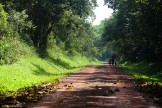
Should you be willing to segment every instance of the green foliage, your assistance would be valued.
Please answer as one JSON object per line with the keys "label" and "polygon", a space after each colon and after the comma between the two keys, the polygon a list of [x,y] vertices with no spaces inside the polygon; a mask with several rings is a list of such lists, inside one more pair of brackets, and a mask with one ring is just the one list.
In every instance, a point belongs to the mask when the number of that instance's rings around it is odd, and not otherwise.
{"label": "green foliage", "polygon": [[161,64],[157,63],[149,63],[145,62],[133,63],[125,62],[127,63],[124,63],[120,66],[123,67],[124,70],[131,75],[135,77],[133,78],[140,79],[141,79],[145,81],[146,82],[150,82],[155,81],[162,82],[161,77],[162,77],[162,73]]}
{"label": "green foliage", "polygon": [[[88,0],[90,1],[84,0],[80,1],[70,0],[69,1],[65,0],[58,1],[48,0],[44,1],[36,0],[16,0],[14,1],[10,0],[8,1],[2,1],[0,2],[4,4],[5,11],[6,10],[9,15],[7,20],[10,25],[11,23],[11,27],[15,34],[13,35],[18,35],[28,43],[33,44],[37,49],[38,53],[43,57],[47,56],[47,52],[50,38],[51,38],[51,31],[53,34],[53,38],[54,36],[55,41],[58,41],[64,44],[66,50],[70,51],[68,52],[70,53],[74,53],[78,51],[77,49],[81,48],[84,43],[82,42],[88,38],[90,41],[89,35],[92,36],[92,33],[91,35],[89,34],[91,29],[89,31],[89,28],[90,24],[87,24],[87,19],[90,15],[92,17],[94,16],[93,9],[96,5],[96,0]],[[77,41],[81,39],[83,40],[81,41]],[[50,41],[50,45],[51,43],[53,41]]]}
{"label": "green foliage", "polygon": [[34,51],[35,50],[31,47],[30,47],[24,43],[19,39],[15,37],[10,38],[12,37],[5,38],[5,36],[2,40],[1,38],[1,41],[0,41],[3,46],[1,46],[1,50],[0,61],[0,65],[7,64],[12,64],[12,63],[17,61],[18,60],[22,57],[27,55],[31,55]]}
{"label": "green foliage", "polygon": [[[89,60],[87,58],[80,55],[79,54],[73,57],[69,57],[61,53],[57,53],[57,55],[55,52],[49,51],[50,55],[50,57],[43,59],[40,58],[34,54],[31,56],[27,56],[23,58],[17,62],[11,65],[6,65],[0,66],[0,84],[1,82],[0,89],[0,93],[2,94],[6,93],[10,93],[14,91],[17,91],[18,89],[34,85],[40,84],[43,82],[52,82],[56,80],[77,70],[81,67],[83,67],[89,64],[96,63],[94,62],[89,62]],[[54,50],[57,52],[57,49]]]}
{"label": "green foliage", "polygon": [[154,100],[158,103],[161,103],[162,102],[161,98],[162,94],[161,95],[162,82],[162,78],[161,80],[162,75],[162,71],[161,66],[162,64],[154,63],[143,62],[135,63],[125,62],[127,63],[122,64],[121,66],[124,70],[124,71],[130,75],[131,75],[136,79],[134,83],[136,88],[136,90],[137,90],[152,98],[158,98],[158,100]]}
{"label": "green foliage", "polygon": [[0,34],[2,37],[3,33],[4,32],[5,32],[7,25],[7,14],[4,10],[2,6],[2,4],[0,4]]}
{"label": "green foliage", "polygon": [[109,41],[109,37],[103,37],[103,34],[110,32],[109,29],[113,29],[110,27],[106,28],[108,24],[109,22],[110,24],[110,19],[104,19],[106,20],[102,20],[100,24],[95,26],[94,25],[95,37],[95,44],[100,53],[100,56],[98,56],[99,59],[103,61],[107,60],[107,59],[111,58],[111,57],[112,52],[113,54],[112,49],[111,45]]}
{"label": "green foliage", "polygon": [[124,59],[130,61],[139,61],[143,60],[155,62],[161,62],[162,60],[161,58],[162,54],[161,50],[162,46],[162,29],[161,25],[162,25],[161,21],[162,13],[161,15],[162,8],[161,6],[162,2],[159,0],[123,0],[125,1],[117,0],[105,0],[105,3],[110,7],[114,9],[114,13],[112,18],[111,18],[107,21],[107,25],[105,28],[103,35],[103,39],[106,39],[105,42],[106,43],[110,42],[113,46],[113,50],[119,54]]}
{"label": "green foliage", "polygon": [[[91,1],[84,0],[80,1],[75,1],[71,0],[67,1],[67,0],[56,1],[50,0],[42,1],[36,0],[38,1],[32,0],[29,2],[23,1],[24,9],[19,3],[15,3],[18,9],[22,10],[26,9],[27,13],[28,11],[29,18],[32,22],[35,27],[36,28],[32,29],[31,36],[31,41],[32,39],[34,45],[39,51],[43,53],[43,56],[47,51],[49,34],[52,32],[54,33],[55,37],[61,38],[65,44],[67,48],[66,49],[70,48],[71,49],[73,42],[76,42],[73,40],[76,40],[74,35],[78,29],[77,29],[83,21],[84,24],[86,18],[89,16],[92,16],[92,10],[94,6],[95,0]],[[16,1],[20,2],[19,0]]]}
{"label": "green foliage", "polygon": [[19,35],[22,34],[24,29],[30,27],[32,25],[25,21],[27,17],[27,15],[25,15],[25,12],[20,13],[18,12],[13,11],[8,14],[5,12],[4,11],[2,6],[0,6],[1,9],[0,13],[1,17],[0,18],[1,22],[0,26],[1,30],[0,45],[0,65],[6,64],[10,64],[18,60],[21,56],[30,55],[31,52],[33,51],[32,48],[30,48],[21,40]]}
{"label": "green foliage", "polygon": [[26,14],[26,10],[24,10],[20,12],[19,12],[15,10],[11,10],[10,9],[9,14],[7,17],[8,24],[11,29],[9,32],[12,32],[12,37],[18,37],[18,36],[25,41],[31,44],[32,43],[29,36],[29,33],[26,32],[30,29],[34,29],[34,26],[33,26],[31,21],[30,20],[26,20],[30,17]]}
{"label": "green foliage", "polygon": [[41,57],[45,57],[48,56],[48,48],[54,45],[60,45],[61,43],[61,47],[68,52],[69,52],[69,55],[75,55],[75,53],[79,52],[83,54],[84,55],[86,55],[94,57],[98,55],[98,53],[97,49],[94,44],[94,37],[93,39],[94,32],[90,23],[87,22],[87,18],[90,17],[94,17],[94,14],[92,10],[93,10],[96,5],[96,0],[88,0],[90,1],[84,0],[80,1],[70,0],[69,1],[65,0],[58,1],[48,0],[44,1],[36,0],[29,0],[31,1],[23,0],[16,0],[14,1],[10,0],[8,1],[1,1],[1,2],[4,6],[5,9],[8,14],[6,21],[7,21],[8,25],[10,25],[8,33],[12,36],[10,37],[19,37],[29,44],[34,46]]}
{"label": "green foliage", "polygon": [[[150,97],[150,98],[154,99],[155,102],[159,104],[161,104],[162,100],[161,98],[162,96],[161,90],[162,88],[162,78],[161,80],[162,75],[161,62],[160,64],[158,63],[139,62],[137,63],[126,62],[121,65],[122,69],[123,67],[124,72],[125,72],[132,76],[136,79],[134,82],[134,84],[136,88],[136,90],[140,91],[141,92],[145,95]],[[153,98],[157,98],[156,100]]]}

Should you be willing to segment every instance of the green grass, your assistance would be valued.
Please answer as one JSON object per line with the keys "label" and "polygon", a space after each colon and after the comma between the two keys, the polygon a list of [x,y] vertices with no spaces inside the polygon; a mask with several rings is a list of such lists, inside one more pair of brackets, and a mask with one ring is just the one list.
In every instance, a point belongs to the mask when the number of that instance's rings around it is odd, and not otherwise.
{"label": "green grass", "polygon": [[34,85],[42,84],[40,83],[44,82],[51,82],[63,77],[73,72],[76,72],[79,68],[87,65],[90,64],[97,63],[95,62],[90,62],[87,58],[77,54],[77,56],[69,57],[62,54],[58,55],[59,54],[52,54],[51,52],[50,56],[44,59],[42,59],[35,55],[33,56],[28,56],[21,59],[15,63],[11,65],[6,65],[0,66],[0,94],[4,94],[12,92],[16,92],[18,89]]}
{"label": "green grass", "polygon": [[129,63],[127,62],[121,65],[121,66],[125,71],[126,72],[130,75],[131,75],[135,78],[138,79],[142,79],[148,82],[151,81],[153,81],[162,82],[162,64],[152,63],[143,62],[137,63]]}

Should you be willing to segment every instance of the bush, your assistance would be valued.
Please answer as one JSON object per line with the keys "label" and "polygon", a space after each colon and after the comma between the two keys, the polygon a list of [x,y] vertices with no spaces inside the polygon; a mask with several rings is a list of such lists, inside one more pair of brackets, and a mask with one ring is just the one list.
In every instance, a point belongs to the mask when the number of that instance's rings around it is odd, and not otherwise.
{"label": "bush", "polygon": [[12,64],[12,63],[17,61],[20,57],[27,55],[29,55],[33,54],[34,51],[32,47],[30,47],[24,43],[17,37],[6,37],[8,38],[4,38],[1,40],[1,44],[3,44],[3,48],[1,48],[0,59],[0,65],[7,64]]}
{"label": "bush", "polygon": [[[11,64],[16,61],[22,56],[28,55],[33,53],[32,50],[33,52],[32,48],[29,48],[20,38],[19,33],[20,35],[22,31],[21,29],[26,27],[26,26],[31,24],[27,23],[25,26],[25,19],[28,17],[23,14],[25,14],[23,10],[23,12],[18,14],[18,11],[17,13],[8,15],[4,10],[2,5],[0,3],[0,65],[7,64]],[[13,16],[12,19],[11,21],[11,16]],[[24,17],[19,17],[21,16],[26,16]],[[19,19],[14,19],[17,18]],[[17,27],[20,26],[19,28]]]}

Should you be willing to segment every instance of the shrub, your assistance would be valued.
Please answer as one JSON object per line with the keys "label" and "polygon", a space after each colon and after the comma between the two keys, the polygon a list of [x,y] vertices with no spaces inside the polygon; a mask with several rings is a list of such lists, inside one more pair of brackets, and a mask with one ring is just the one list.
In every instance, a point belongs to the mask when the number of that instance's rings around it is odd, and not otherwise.
{"label": "shrub", "polygon": [[[22,56],[24,56],[30,53],[32,53],[32,48],[30,48],[20,39],[20,35],[22,31],[23,28],[31,26],[28,22],[25,26],[25,20],[27,17],[24,12],[24,11],[20,13],[16,12],[18,13],[8,15],[4,10],[2,5],[0,3],[0,65],[6,64],[10,64],[16,61]],[[22,17],[23,16],[25,17]]]}

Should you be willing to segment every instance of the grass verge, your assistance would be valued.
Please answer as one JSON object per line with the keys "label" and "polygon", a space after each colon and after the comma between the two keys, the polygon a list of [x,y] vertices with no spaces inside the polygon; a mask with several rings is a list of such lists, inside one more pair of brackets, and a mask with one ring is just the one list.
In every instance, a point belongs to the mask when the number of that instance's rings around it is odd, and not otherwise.
{"label": "grass verge", "polygon": [[52,82],[57,79],[59,79],[73,72],[75,72],[81,67],[83,67],[90,64],[97,63],[95,62],[90,62],[87,58],[82,56],[78,54],[77,56],[70,57],[63,55],[52,55],[46,58],[47,59],[42,59],[35,55],[33,56],[28,56],[23,58],[15,63],[11,65],[6,65],[0,66],[0,94],[10,94],[15,92],[22,88],[34,85],[38,85],[44,82]]}
{"label": "grass verge", "polygon": [[154,81],[158,82],[162,82],[162,64],[152,63],[143,62],[135,63],[131,63],[127,62],[123,64],[121,64],[121,66],[125,71],[127,73],[132,76],[136,79],[142,79],[146,82]]}
{"label": "grass verge", "polygon": [[162,64],[153,63],[141,62],[139,63],[126,63],[121,65],[121,66],[125,71],[126,72],[130,75],[134,77],[136,79],[137,79],[135,83],[136,90],[137,90],[143,93],[143,96],[144,94],[146,98],[147,97],[151,99],[152,99],[152,101],[160,105],[162,105],[162,91],[161,93],[162,87],[162,70],[161,66]]}

